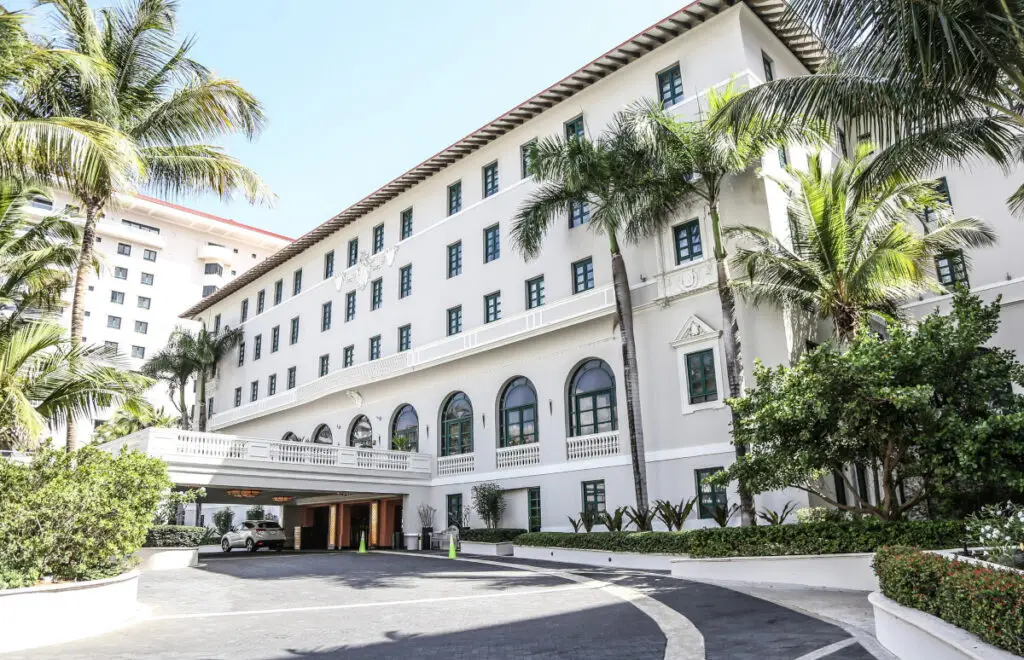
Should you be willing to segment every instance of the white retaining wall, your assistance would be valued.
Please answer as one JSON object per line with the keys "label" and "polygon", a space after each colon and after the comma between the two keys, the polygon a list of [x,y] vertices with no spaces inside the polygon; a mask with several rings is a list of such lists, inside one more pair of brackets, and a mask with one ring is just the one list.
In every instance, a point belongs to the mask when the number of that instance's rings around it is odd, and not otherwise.
{"label": "white retaining wall", "polygon": [[176,548],[157,547],[153,548],[141,548],[132,555],[139,560],[138,569],[145,572],[186,568],[198,566],[198,548]]}
{"label": "white retaining wall", "polygon": [[697,580],[787,584],[803,586],[868,591],[878,590],[878,581],[871,567],[874,553],[851,553],[847,554],[747,557],[709,558],[704,559],[678,558],[671,561],[671,572],[674,577]]}
{"label": "white retaining wall", "polygon": [[460,548],[462,553],[473,555],[498,556],[513,556],[513,542],[507,542],[494,543],[486,542],[482,542],[460,541]]}
{"label": "white retaining wall", "polygon": [[678,555],[613,552],[597,550],[569,549],[546,547],[536,547],[515,545],[513,555],[520,558],[580,564],[594,566],[608,566],[646,570],[670,570],[673,560],[678,559]]}

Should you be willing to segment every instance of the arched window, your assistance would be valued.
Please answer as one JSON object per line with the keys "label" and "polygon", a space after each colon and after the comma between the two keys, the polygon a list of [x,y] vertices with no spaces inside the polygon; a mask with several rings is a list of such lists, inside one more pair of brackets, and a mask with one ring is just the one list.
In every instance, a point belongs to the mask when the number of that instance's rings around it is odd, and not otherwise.
{"label": "arched window", "polygon": [[573,375],[569,385],[570,435],[581,436],[617,430],[615,381],[612,369],[601,359],[591,359],[579,366]]}
{"label": "arched window", "polygon": [[472,435],[473,419],[472,404],[464,392],[456,392],[448,398],[442,409],[441,422],[442,429],[441,438],[441,456],[462,454],[473,452],[473,439]]}
{"label": "arched window", "polygon": [[333,444],[333,435],[330,427],[326,424],[320,424],[315,430],[313,436],[313,443],[329,445]]}
{"label": "arched window", "polygon": [[349,437],[349,446],[363,448],[372,448],[373,444],[371,424],[369,418],[364,415],[359,415],[353,422],[350,428]]}
{"label": "arched window", "polygon": [[530,381],[524,377],[516,377],[508,383],[502,392],[499,403],[499,447],[507,447],[537,442],[537,398],[535,389]]}
{"label": "arched window", "polygon": [[414,452],[418,451],[418,416],[413,406],[406,404],[399,407],[394,416],[391,431],[391,449]]}
{"label": "arched window", "polygon": [[288,442],[301,442],[301,439],[294,433],[289,431],[284,434],[281,441]]}

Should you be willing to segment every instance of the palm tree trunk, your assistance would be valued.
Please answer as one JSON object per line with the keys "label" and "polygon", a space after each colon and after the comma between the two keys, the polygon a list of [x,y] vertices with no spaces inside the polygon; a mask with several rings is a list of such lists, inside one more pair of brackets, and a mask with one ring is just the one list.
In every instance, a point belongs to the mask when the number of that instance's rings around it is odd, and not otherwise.
{"label": "palm tree trunk", "polygon": [[[96,202],[83,200],[85,204],[85,221],[75,278],[71,315],[70,333],[72,345],[76,346],[80,344],[83,336],[85,295],[87,288],[87,283],[93,260],[97,217],[99,213],[99,206]],[[74,416],[69,416],[66,429],[66,449],[69,453],[77,448],[77,425]]]}
{"label": "palm tree trunk", "polygon": [[[729,390],[729,398],[738,398],[744,393],[741,342],[736,311],[735,295],[732,289],[724,243],[721,234],[720,218],[717,203],[710,205],[717,274],[717,285],[722,311],[722,324],[725,361]],[[754,497],[741,479],[738,485],[740,498],[741,525],[746,526],[756,525]],[[734,442],[737,458],[742,458],[746,453],[745,443]],[[732,410],[733,429],[737,426],[736,412]]]}
{"label": "palm tree trunk", "polygon": [[628,427],[637,508],[645,511],[648,507],[647,479],[645,451],[643,436],[638,366],[634,329],[633,309],[627,271],[615,235],[611,233],[609,237],[611,250],[613,283],[622,348]]}
{"label": "palm tree trunk", "polygon": [[199,375],[200,379],[199,384],[199,431],[204,432],[206,431],[207,418],[206,401],[206,368],[202,367],[199,371]]}
{"label": "palm tree trunk", "polygon": [[179,404],[181,417],[180,426],[183,430],[188,430],[190,425],[185,394],[185,389],[187,386],[187,380],[179,382]]}

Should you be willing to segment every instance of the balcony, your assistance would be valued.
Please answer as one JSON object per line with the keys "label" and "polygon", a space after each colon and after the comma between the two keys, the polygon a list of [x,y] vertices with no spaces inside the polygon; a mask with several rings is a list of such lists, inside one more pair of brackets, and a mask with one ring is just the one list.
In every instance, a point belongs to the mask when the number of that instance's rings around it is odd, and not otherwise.
{"label": "balcony", "polygon": [[583,436],[572,437],[566,438],[566,461],[578,461],[619,455],[622,450],[620,444],[620,431],[610,431],[601,433]]}
{"label": "balcony", "polygon": [[521,468],[540,464],[540,445],[535,442],[532,443],[499,448],[496,454],[496,467],[500,470]]}
{"label": "balcony", "polygon": [[438,477],[443,477],[459,475],[472,473],[475,469],[475,458],[473,453],[462,454],[440,457],[437,460]]}

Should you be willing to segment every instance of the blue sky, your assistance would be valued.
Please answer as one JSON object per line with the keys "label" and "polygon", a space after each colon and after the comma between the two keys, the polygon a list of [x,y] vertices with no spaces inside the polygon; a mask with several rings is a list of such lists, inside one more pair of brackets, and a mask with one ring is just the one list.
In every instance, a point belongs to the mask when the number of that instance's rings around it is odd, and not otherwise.
{"label": "blue sky", "polygon": [[[231,140],[224,146],[261,174],[279,198],[273,208],[251,207],[241,200],[224,203],[214,197],[171,200],[297,238],[405,170],[581,66],[594,57],[684,5],[686,0],[519,0],[511,4],[484,0],[384,1],[311,0],[280,2],[265,0],[181,0],[181,32],[199,37],[192,56],[219,74],[239,80],[264,103],[270,125],[257,141]],[[28,8],[30,1],[5,2],[8,9]],[[46,21],[36,20],[33,29],[45,30]]]}

